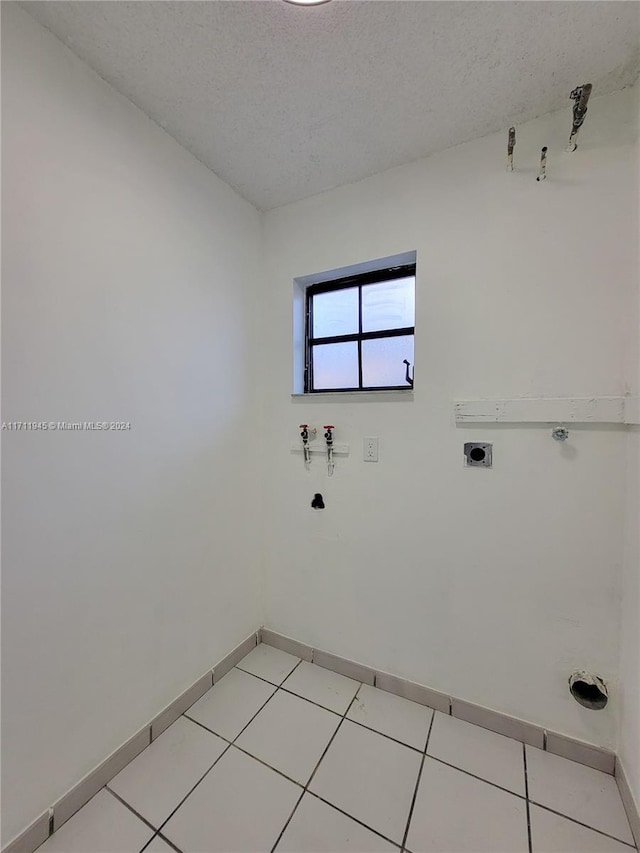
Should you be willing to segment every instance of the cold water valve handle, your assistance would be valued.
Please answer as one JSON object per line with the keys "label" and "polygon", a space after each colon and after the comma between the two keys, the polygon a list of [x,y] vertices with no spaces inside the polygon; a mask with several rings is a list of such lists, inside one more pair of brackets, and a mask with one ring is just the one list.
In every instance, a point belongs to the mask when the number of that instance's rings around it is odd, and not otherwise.
{"label": "cold water valve handle", "polygon": [[309,424],[300,424],[300,428],[301,430],[300,434],[303,446],[304,461],[305,467],[308,467],[310,463],[309,433]]}
{"label": "cold water valve handle", "polygon": [[332,476],[334,471],[333,448],[333,431],[335,427],[332,425],[324,425],[325,434],[324,435],[326,441],[327,447],[328,471],[328,475]]}

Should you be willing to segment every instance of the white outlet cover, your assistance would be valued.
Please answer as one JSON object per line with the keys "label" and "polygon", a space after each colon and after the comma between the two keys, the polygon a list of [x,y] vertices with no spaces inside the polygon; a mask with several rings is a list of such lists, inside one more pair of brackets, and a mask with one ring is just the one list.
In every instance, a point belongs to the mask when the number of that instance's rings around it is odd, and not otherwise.
{"label": "white outlet cover", "polygon": [[363,440],[363,460],[367,462],[378,462],[378,437],[365,437]]}

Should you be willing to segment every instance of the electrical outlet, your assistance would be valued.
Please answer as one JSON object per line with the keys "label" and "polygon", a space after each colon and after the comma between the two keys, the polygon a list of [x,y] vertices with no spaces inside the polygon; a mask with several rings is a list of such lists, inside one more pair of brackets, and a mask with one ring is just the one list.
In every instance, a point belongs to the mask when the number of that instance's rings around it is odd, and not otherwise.
{"label": "electrical outlet", "polygon": [[363,440],[363,460],[366,462],[378,462],[378,437],[365,437]]}

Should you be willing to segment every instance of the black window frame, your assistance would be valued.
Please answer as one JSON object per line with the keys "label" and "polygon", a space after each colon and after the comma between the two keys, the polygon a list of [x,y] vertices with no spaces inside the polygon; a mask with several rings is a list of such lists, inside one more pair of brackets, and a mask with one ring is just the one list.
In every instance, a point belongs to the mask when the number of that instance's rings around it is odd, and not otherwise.
{"label": "black window frame", "polygon": [[[411,335],[415,338],[415,326],[394,328],[370,332],[362,332],[362,286],[386,282],[413,276],[415,287],[416,264],[412,263],[349,276],[311,285],[305,291],[305,350],[304,393],[308,394],[411,390],[412,383],[393,386],[362,386],[362,341],[379,339]],[[314,389],[313,384],[313,367],[312,350],[314,346],[344,342],[356,342],[358,346],[358,386],[345,388],[330,388]],[[313,338],[313,296],[354,287],[358,287],[358,332],[351,334]]]}

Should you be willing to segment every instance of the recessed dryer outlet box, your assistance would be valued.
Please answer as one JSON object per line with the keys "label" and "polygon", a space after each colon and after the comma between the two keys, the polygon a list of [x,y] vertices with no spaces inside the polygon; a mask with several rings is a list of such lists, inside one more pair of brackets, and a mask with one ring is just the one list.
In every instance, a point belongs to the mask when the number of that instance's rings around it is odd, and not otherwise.
{"label": "recessed dryer outlet box", "polygon": [[492,444],[484,442],[469,442],[464,444],[465,467],[479,467],[492,468]]}

